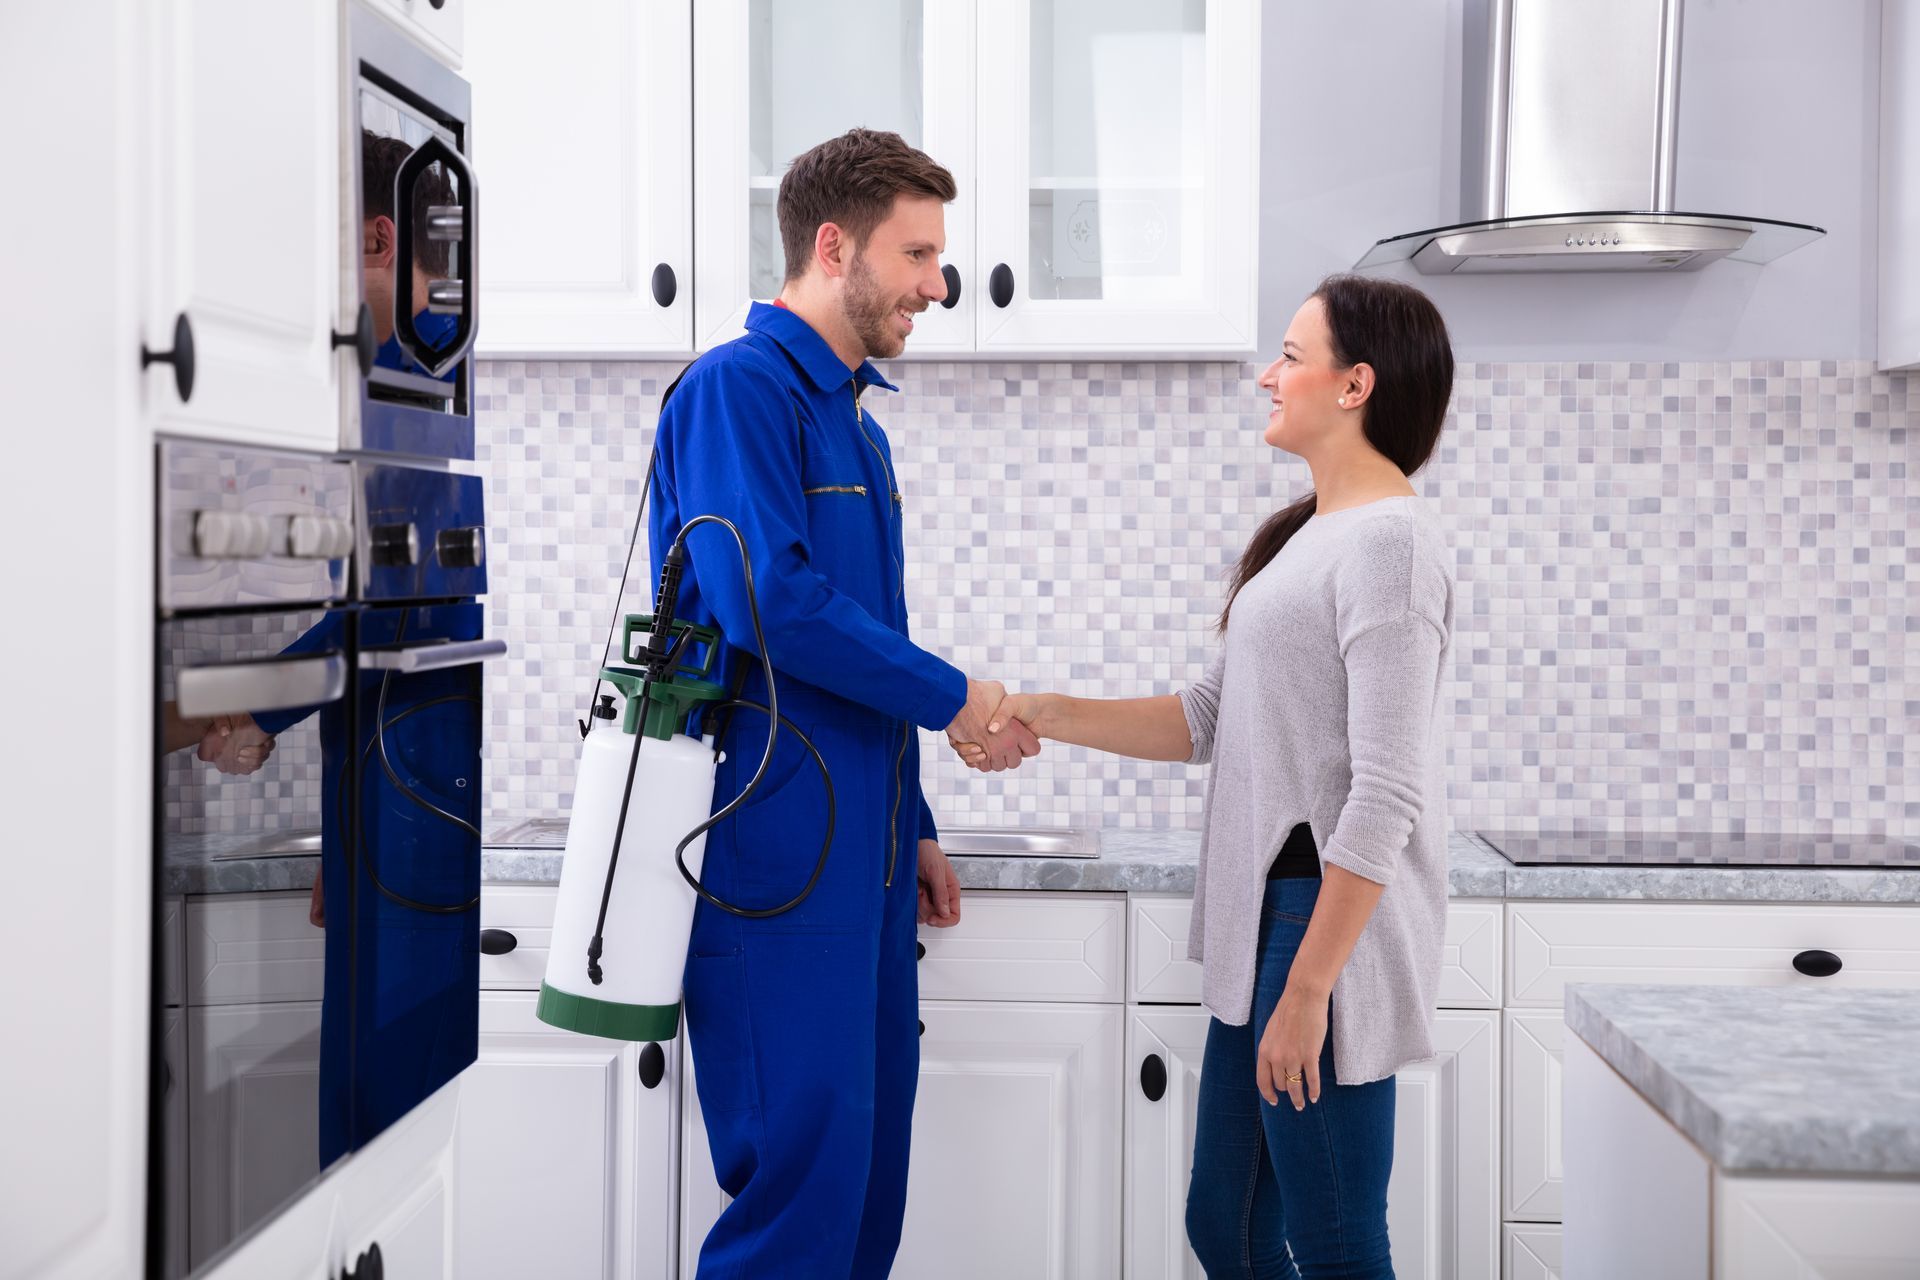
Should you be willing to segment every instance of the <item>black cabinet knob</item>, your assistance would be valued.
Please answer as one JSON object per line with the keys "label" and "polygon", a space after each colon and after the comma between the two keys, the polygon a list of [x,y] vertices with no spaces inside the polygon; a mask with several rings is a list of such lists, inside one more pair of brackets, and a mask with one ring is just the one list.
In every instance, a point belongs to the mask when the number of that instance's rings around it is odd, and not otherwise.
{"label": "black cabinet knob", "polygon": [[917,953],[916,960],[923,960],[926,955],[926,947],[924,942],[916,942]]}
{"label": "black cabinet knob", "polygon": [[1145,1097],[1151,1102],[1158,1102],[1164,1096],[1168,1081],[1165,1063],[1159,1055],[1151,1054],[1143,1061],[1140,1073],[1140,1083]]}
{"label": "black cabinet knob", "polygon": [[918,1020],[918,1034],[922,1037],[924,1037],[925,1029],[925,1024],[923,1020]]}
{"label": "black cabinet knob", "polygon": [[942,268],[942,274],[946,284],[947,292],[940,305],[944,308],[950,310],[957,306],[961,296],[962,288],[961,276],[956,268],[950,264],[944,264]]}
{"label": "black cabinet knob", "polygon": [[339,1280],[383,1280],[383,1262],[379,1244],[375,1242],[360,1254],[355,1265],[343,1271]]}
{"label": "black cabinet knob", "polygon": [[656,1088],[664,1078],[666,1063],[664,1051],[658,1042],[650,1042],[643,1047],[639,1055],[638,1068],[639,1079],[644,1087],[650,1090]]}
{"label": "black cabinet knob", "polygon": [[996,307],[1004,308],[1009,305],[1013,297],[1015,284],[1013,272],[1008,264],[1000,263],[993,268],[989,278],[989,297]]}
{"label": "black cabinet knob", "polygon": [[182,404],[190,401],[195,379],[195,350],[190,322],[184,311],[177,318],[173,336],[173,346],[171,350],[160,352],[151,351],[143,343],[141,351],[143,369],[157,363],[169,364],[173,367],[176,389]]}
{"label": "black cabinet knob", "polygon": [[334,332],[332,336],[332,347],[351,346],[354,350],[357,365],[362,378],[367,377],[373,367],[377,352],[373,315],[369,305],[363,301],[359,309],[355,327],[352,331]]}
{"label": "black cabinet knob", "polygon": [[488,955],[503,955],[513,951],[517,946],[517,937],[509,931],[495,928],[482,929],[479,936],[479,945],[482,953]]}
{"label": "black cabinet knob", "polygon": [[1830,951],[1815,949],[1800,952],[1793,957],[1792,966],[1803,975],[1815,977],[1828,977],[1837,973],[1844,967],[1840,957]]}
{"label": "black cabinet knob", "polygon": [[677,282],[675,274],[671,267],[663,262],[655,266],[651,279],[651,291],[657,305],[663,308],[671,306],[677,295]]}

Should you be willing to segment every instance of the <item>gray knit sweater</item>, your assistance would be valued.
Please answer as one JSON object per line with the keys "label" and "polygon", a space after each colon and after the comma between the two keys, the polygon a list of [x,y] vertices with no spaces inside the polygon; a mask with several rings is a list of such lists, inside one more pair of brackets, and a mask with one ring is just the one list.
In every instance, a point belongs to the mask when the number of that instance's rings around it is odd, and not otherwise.
{"label": "gray knit sweater", "polygon": [[1449,549],[1421,498],[1395,497],[1311,518],[1235,599],[1222,653],[1198,684],[1179,693],[1193,742],[1192,762],[1211,764],[1188,956],[1204,961],[1203,1002],[1222,1021],[1240,1026],[1249,1020],[1266,871],[1294,825],[1308,821],[1323,861],[1387,886],[1332,991],[1330,1026],[1337,1079],[1344,1084],[1378,1080],[1433,1053],[1429,1026],[1437,995],[1447,904],[1447,825],[1438,689],[1451,654],[1454,590]]}

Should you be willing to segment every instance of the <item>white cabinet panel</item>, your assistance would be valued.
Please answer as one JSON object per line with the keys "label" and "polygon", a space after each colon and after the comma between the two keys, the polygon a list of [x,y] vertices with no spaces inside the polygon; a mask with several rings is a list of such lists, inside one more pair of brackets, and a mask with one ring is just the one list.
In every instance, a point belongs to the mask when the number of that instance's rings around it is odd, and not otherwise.
{"label": "white cabinet panel", "polygon": [[[1128,1048],[1122,1083],[1126,1093],[1125,1275],[1131,1280],[1207,1280],[1187,1241],[1185,1211],[1192,1166],[1200,1073],[1211,1016],[1203,1010],[1175,1008],[1130,1009]],[[1141,1080],[1149,1057],[1158,1057],[1165,1073],[1165,1092],[1157,1101],[1148,1098]]]}
{"label": "white cabinet panel", "polygon": [[481,903],[481,929],[500,929],[512,935],[515,944],[509,952],[496,955],[481,954],[480,981],[483,990],[538,991],[546,973],[558,887],[543,885],[489,885],[483,885]]}
{"label": "white cabinet panel", "polygon": [[1912,4],[1888,3],[1881,7],[1879,149],[1878,365],[1884,370],[1920,367],[1920,13]]}
{"label": "white cabinet panel", "polygon": [[1503,906],[1497,902],[1449,902],[1445,930],[1442,966],[1437,1001],[1440,1008],[1499,1008],[1501,1001],[1501,974],[1500,953],[1504,922]]}
{"label": "white cabinet panel", "polygon": [[1086,893],[1032,894],[997,892],[968,896],[960,924],[944,929],[921,928],[919,938],[926,951],[919,964],[919,990],[922,1001],[962,999],[987,1000],[1120,1002],[1124,995],[1126,905],[1123,898]]}
{"label": "white cabinet panel", "polygon": [[1733,1177],[1716,1170],[1714,1180],[1714,1280],[1804,1280],[1815,1277],[1839,1280],[1871,1280],[1920,1274],[1920,1181],[1888,1180]]}
{"label": "white cabinet panel", "polygon": [[190,1183],[190,1259],[195,1267],[308,1185],[319,1172],[318,1135],[320,1004],[313,1002],[264,1005],[228,1005],[188,1009],[188,1106],[194,1114],[189,1151]]}
{"label": "white cabinet panel", "polygon": [[472,0],[465,69],[474,89],[474,165],[487,190],[487,217],[481,226],[483,318],[476,347],[482,357],[595,357],[676,354],[691,351],[693,306],[690,10],[685,0],[578,0],[564,5],[532,6],[505,0]]}
{"label": "white cabinet panel", "polygon": [[[1870,987],[1920,988],[1920,909],[1899,907],[1610,903],[1516,903],[1508,906],[1508,1005],[1560,1009],[1567,982],[1666,982],[1741,985],[1823,984]],[[1817,948],[1840,956],[1844,969],[1829,978],[1806,978],[1791,967],[1796,953]]]}
{"label": "white cabinet panel", "polygon": [[1433,1030],[1438,1053],[1428,1061],[1403,1068],[1396,1076],[1395,1161],[1388,1193],[1388,1222],[1396,1274],[1404,1280],[1468,1280],[1497,1273],[1499,1244],[1499,1014],[1493,1011],[1439,1011]]}
{"label": "white cabinet panel", "polygon": [[[895,1274],[922,1280],[990,1276],[1081,1277],[1099,1280],[1119,1274],[1121,1223],[1121,1065],[1124,1012],[1116,1006],[934,1002],[922,1005],[921,1071],[913,1127],[909,1201]],[[727,1201],[717,1188],[690,1068],[683,1091],[682,1275],[693,1275],[703,1239]]]}
{"label": "white cabinet panel", "polygon": [[161,1173],[165,1217],[160,1249],[164,1274],[169,1277],[185,1276],[188,1270],[189,1226],[188,1214],[189,1174],[187,1111],[190,1071],[184,1010],[170,1006],[160,1011],[160,1047],[162,1079],[161,1103],[164,1138]]}
{"label": "white cabinet panel", "polygon": [[191,326],[195,373],[189,400],[180,400],[171,368],[156,364],[142,378],[150,425],[157,431],[256,443],[333,448],[339,431],[338,394],[348,352],[336,353],[330,338],[338,324],[340,48],[341,7],[327,4],[258,5],[244,0],[158,0],[144,9],[150,55],[146,153],[148,299],[142,341],[151,352],[173,348],[176,318],[185,313]]}
{"label": "white cabinet panel", "polygon": [[417,43],[439,60],[456,69],[461,68],[466,36],[466,13],[471,0],[365,0],[393,21]]}
{"label": "white cabinet panel", "polygon": [[462,1277],[517,1277],[534,1275],[671,1277],[675,1272],[674,1228],[678,1133],[674,1123],[678,1076],[678,1045],[665,1045],[665,1071],[653,1089],[644,1087],[637,1067],[644,1047],[555,1029],[537,1020],[533,992],[485,992],[481,997],[479,1059],[462,1076],[456,1151],[460,1193],[456,1203],[456,1271]]}
{"label": "white cabinet panel", "polygon": [[1256,315],[1260,8],[1253,0],[1215,0],[1178,6],[1137,0],[981,0],[978,150],[979,271],[989,292],[996,271],[1010,275],[1005,304],[982,300],[977,349],[1005,353],[1075,352],[1248,353],[1254,349]]}
{"label": "white cabinet panel", "polygon": [[1565,1028],[1562,1014],[1551,1011],[1507,1013],[1505,1026],[1504,1207],[1507,1220],[1558,1221],[1561,1215],[1562,1153],[1561,1101]]}
{"label": "white cabinet panel", "polygon": [[1560,1226],[1544,1224],[1519,1224],[1506,1226],[1504,1233],[1503,1280],[1561,1280],[1562,1239]]}
{"label": "white cabinet panel", "polygon": [[226,894],[189,900],[187,906],[187,1003],[193,1005],[242,1004],[318,1000],[323,993],[325,933],[309,921],[309,893]]}
{"label": "white cabinet panel", "polygon": [[454,1147],[461,1081],[456,1077],[358,1151],[339,1171],[334,1242],[342,1267],[356,1263],[374,1245],[379,1245],[386,1275],[414,1280],[453,1280],[453,1208],[457,1193]]}
{"label": "white cabinet panel", "polygon": [[945,210],[946,251],[940,257],[962,281],[955,306],[932,306],[918,318],[905,352],[909,356],[971,351],[983,283],[974,270],[974,20],[972,0],[821,0],[804,6],[770,0],[703,0],[694,7],[694,148],[692,166],[697,224],[696,343],[703,351],[739,335],[750,300],[769,301],[778,293],[785,265],[776,215],[777,183],[801,152],[857,126],[896,132],[952,172],[959,195]]}

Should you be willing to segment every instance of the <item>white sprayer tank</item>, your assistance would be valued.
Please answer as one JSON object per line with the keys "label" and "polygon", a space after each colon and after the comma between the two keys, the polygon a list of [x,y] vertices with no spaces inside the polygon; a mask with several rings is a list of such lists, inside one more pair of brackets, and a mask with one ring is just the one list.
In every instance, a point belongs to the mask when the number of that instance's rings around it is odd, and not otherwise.
{"label": "white sprayer tank", "polygon": [[[634,1041],[668,1040],[677,1034],[685,962],[696,897],[676,866],[674,846],[711,813],[716,763],[712,745],[679,732],[668,738],[643,737],[603,934],[602,981],[597,986],[589,979],[587,951],[594,933],[635,736],[606,721],[583,740],[558,894],[548,967],[536,1010],[542,1021],[578,1032]],[[705,833],[686,848],[686,866],[697,877],[701,874]]]}

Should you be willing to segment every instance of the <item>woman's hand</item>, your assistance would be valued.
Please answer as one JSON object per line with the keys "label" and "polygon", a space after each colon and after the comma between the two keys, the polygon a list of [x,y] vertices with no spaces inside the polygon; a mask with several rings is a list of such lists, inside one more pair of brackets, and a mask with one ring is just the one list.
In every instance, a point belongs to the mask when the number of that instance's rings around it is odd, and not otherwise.
{"label": "woman's hand", "polygon": [[[1020,722],[1037,740],[1045,736],[1043,725],[1047,694],[1006,694],[989,717],[988,732],[999,733],[1014,721]],[[954,741],[952,745],[962,761],[978,769],[986,759],[986,752],[978,744]]]}
{"label": "woman's hand", "polygon": [[1310,995],[1290,981],[1268,1022],[1258,1046],[1256,1072],[1258,1090],[1269,1105],[1278,1106],[1282,1090],[1289,1096],[1296,1111],[1303,1110],[1307,1101],[1317,1102],[1320,1094],[1319,1062],[1328,1027],[1328,997]]}

